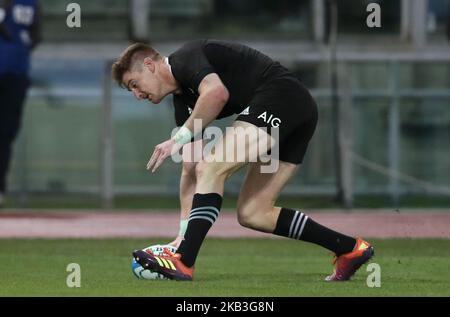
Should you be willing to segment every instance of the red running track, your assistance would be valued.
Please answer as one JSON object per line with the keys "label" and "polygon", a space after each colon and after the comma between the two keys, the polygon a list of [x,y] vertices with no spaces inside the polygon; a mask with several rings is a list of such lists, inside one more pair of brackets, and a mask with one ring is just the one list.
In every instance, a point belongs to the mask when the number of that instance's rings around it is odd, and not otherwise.
{"label": "red running track", "polygon": [[[178,213],[171,211],[160,212],[130,211],[118,211],[110,212],[98,210],[91,211],[15,210],[1,210],[0,215],[0,238],[78,238],[159,237],[173,238],[178,230]],[[434,209],[427,212],[412,210],[403,210],[399,212],[383,209],[373,209],[371,210],[354,210],[350,212],[344,212],[337,210],[317,210],[307,214],[318,222],[349,235],[371,238],[450,238],[450,210],[440,209]],[[237,221],[235,212],[222,212],[208,236],[213,237],[235,238],[240,237],[274,237],[273,235],[265,234],[241,227]]]}

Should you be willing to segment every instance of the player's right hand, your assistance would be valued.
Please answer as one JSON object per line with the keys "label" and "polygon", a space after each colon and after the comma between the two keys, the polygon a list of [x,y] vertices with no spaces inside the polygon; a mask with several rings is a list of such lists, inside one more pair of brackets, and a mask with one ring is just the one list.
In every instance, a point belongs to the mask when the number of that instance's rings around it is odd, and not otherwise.
{"label": "player's right hand", "polygon": [[180,149],[181,145],[176,144],[174,140],[173,139],[169,139],[169,140],[157,145],[148,163],[147,164],[147,170],[152,170],[152,173],[155,172],[158,167],[163,163],[166,158],[170,156],[175,152]]}

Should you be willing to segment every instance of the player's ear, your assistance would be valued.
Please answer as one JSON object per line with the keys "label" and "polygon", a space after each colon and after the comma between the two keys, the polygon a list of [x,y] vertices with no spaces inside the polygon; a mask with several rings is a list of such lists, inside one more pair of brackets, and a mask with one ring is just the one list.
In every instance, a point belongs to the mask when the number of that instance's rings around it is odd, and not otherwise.
{"label": "player's ear", "polygon": [[155,68],[155,61],[150,57],[146,57],[143,62],[144,66],[144,67],[148,68],[151,72],[154,72]]}

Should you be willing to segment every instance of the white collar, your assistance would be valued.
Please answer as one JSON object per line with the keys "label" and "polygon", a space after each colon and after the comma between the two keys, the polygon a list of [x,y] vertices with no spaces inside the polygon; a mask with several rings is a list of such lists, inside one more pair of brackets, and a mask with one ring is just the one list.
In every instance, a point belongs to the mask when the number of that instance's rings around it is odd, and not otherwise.
{"label": "white collar", "polygon": [[165,57],[164,61],[168,66],[171,73],[173,75],[172,71],[171,66],[169,63],[168,57]]}

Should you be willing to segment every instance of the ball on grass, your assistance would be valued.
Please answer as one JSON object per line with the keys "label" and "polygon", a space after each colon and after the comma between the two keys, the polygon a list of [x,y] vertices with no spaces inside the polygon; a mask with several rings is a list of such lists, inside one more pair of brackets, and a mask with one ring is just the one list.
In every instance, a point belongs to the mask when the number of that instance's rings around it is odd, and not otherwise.
{"label": "ball on grass", "polygon": [[[131,266],[133,274],[139,279],[155,280],[160,279],[168,279],[159,273],[150,271],[149,269],[144,269],[133,257],[132,261],[132,265]],[[176,248],[170,245],[166,245],[156,244],[158,245],[153,245],[148,247],[142,250],[146,251],[150,250],[154,255],[163,255],[163,251],[166,247],[170,252],[174,253],[178,250]]]}

